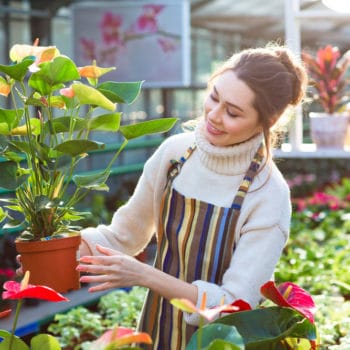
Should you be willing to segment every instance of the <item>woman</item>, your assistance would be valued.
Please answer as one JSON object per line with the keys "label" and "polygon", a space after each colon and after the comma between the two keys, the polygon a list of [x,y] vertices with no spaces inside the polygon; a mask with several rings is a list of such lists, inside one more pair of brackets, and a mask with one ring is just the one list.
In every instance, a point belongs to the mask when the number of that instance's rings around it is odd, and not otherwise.
{"label": "woman", "polygon": [[[83,230],[80,263],[77,270],[90,274],[82,276],[80,281],[96,283],[89,291],[93,292],[113,288],[137,285],[149,288],[139,329],[150,334],[153,340],[153,349],[183,349],[196,328],[199,316],[195,314],[184,314],[171,306],[169,300],[173,298],[185,298],[199,305],[204,292],[207,297],[207,307],[217,306],[224,299],[226,304],[238,299],[244,299],[254,308],[259,302],[261,285],[273,277],[273,272],[288,237],[291,213],[290,194],[287,184],[271,158],[271,129],[289,107],[297,105],[305,94],[306,74],[303,66],[286,47],[272,47],[249,49],[232,56],[211,78],[208,85],[208,94],[204,103],[204,116],[193,132],[178,134],[170,137],[161,145],[147,162],[134,193],[130,200],[114,214],[111,224]],[[158,249],[154,267],[132,258],[144,249],[155,233],[157,239]]]}

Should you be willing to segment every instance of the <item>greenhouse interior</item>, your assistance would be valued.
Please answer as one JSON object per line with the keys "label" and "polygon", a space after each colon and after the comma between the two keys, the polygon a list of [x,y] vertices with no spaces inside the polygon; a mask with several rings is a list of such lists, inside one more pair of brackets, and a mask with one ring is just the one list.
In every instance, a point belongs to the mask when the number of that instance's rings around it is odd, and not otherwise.
{"label": "greenhouse interior", "polygon": [[[350,0],[51,0],[0,0],[0,289],[0,349],[53,349],[57,350],[138,349],[178,350],[203,349],[289,349],[350,350]],[[204,205],[224,210],[225,215],[231,204],[219,206],[225,194],[220,183],[239,176],[223,171],[218,175],[207,163],[204,173],[195,123],[203,116],[210,120],[208,109],[229,94],[219,89],[221,78],[229,74],[222,71],[212,79],[212,73],[233,55],[258,48],[269,49],[278,46],[292,53],[308,75],[303,98],[279,114],[269,127],[278,137],[264,159],[273,165],[270,172],[262,165],[252,177],[262,184],[255,189],[248,168],[238,174],[243,180],[233,200],[244,192],[245,204],[267,184],[277,181],[263,204],[271,209],[249,209],[241,203],[233,224],[241,230],[239,239],[234,233],[226,273],[214,282],[207,275],[212,266],[227,258],[222,247],[214,263],[207,252],[217,237],[203,243],[200,236],[196,252],[186,248],[185,239],[192,239],[191,225],[185,233],[182,224],[197,225],[200,220],[187,206]],[[55,244],[66,236],[78,239],[68,256],[53,257],[51,250],[34,259],[39,270],[45,270],[43,282],[26,264],[31,254],[25,246],[30,242]],[[159,279],[154,290],[146,283],[118,282],[117,273],[124,278],[128,270],[115,262],[121,253],[120,261],[143,269]],[[270,268],[273,276],[257,291],[261,297],[255,307],[234,295],[236,290],[253,294],[257,278],[253,270],[262,258],[257,275]],[[247,237],[255,229],[270,237],[275,231],[273,224],[283,233],[270,241]],[[57,281],[67,265],[72,271],[72,284],[59,286]],[[216,140],[225,132],[210,124],[204,133]],[[228,149],[252,143],[255,135],[237,139]],[[192,133],[197,142],[180,155],[189,139],[181,134]],[[242,252],[242,246],[254,241],[257,255]],[[231,272],[245,253],[246,271]],[[259,223],[264,228],[255,228],[254,217],[271,212],[270,222],[263,217]],[[173,215],[182,223],[177,227],[163,227],[161,219],[170,224]],[[214,223],[207,210],[203,230],[211,230]],[[157,223],[145,237],[139,231],[150,225],[151,215]],[[212,182],[207,188],[200,188],[198,198],[190,198],[209,176]],[[253,95],[261,92],[238,77]],[[179,159],[170,159],[168,172],[162,162],[175,154]],[[194,162],[200,175],[192,177],[190,167]],[[152,334],[139,327],[142,322],[153,328]],[[189,269],[197,270],[190,279],[182,275]],[[235,104],[223,101],[228,115]],[[114,245],[118,254],[97,245]],[[47,267],[55,261],[59,264],[53,272]],[[172,189],[167,198],[157,187],[162,185],[162,191]],[[264,124],[260,130],[266,144],[266,130]],[[185,202],[181,210],[176,195]],[[274,108],[269,101],[265,101],[268,111]],[[213,141],[207,149],[219,148]],[[222,303],[211,304],[220,295]],[[282,234],[286,237],[283,243],[277,242]],[[273,250],[280,243],[280,255]],[[140,209],[128,217],[130,209]],[[219,197],[213,203],[205,198]],[[256,161],[255,150],[249,161]],[[186,185],[185,173],[191,178]],[[254,101],[253,110],[260,112]]]}

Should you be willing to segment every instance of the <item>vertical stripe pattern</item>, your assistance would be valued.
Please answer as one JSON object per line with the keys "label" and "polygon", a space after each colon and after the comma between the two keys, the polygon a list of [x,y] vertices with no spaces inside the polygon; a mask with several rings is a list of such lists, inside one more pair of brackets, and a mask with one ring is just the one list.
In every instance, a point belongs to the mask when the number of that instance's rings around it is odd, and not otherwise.
{"label": "vertical stripe pattern", "polygon": [[[258,150],[242,182],[230,208],[220,207],[191,198],[187,198],[175,190],[171,185],[173,178],[177,175],[186,159],[191,155],[196,147],[191,147],[186,154],[179,162],[173,162],[168,173],[169,181],[162,200],[160,222],[158,234],[158,240],[157,255],[155,261],[155,267],[167,273],[190,283],[196,280],[203,280],[217,284],[221,284],[223,275],[229,266],[234,250],[234,232],[239,212],[246,194],[263,158],[263,144]],[[188,325],[184,322],[183,313],[174,307],[166,300],[152,291],[149,291],[146,300],[139,325],[139,329],[151,335],[154,345],[144,348],[162,350],[183,350],[197,327]]]}

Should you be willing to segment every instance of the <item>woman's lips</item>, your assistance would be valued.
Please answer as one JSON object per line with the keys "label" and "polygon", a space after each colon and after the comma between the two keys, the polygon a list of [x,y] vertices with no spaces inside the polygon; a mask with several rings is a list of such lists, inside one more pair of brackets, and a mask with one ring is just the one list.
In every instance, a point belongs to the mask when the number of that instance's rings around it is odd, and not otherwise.
{"label": "woman's lips", "polygon": [[207,130],[210,134],[217,135],[221,135],[224,133],[213,126],[213,125],[208,122],[207,123]]}

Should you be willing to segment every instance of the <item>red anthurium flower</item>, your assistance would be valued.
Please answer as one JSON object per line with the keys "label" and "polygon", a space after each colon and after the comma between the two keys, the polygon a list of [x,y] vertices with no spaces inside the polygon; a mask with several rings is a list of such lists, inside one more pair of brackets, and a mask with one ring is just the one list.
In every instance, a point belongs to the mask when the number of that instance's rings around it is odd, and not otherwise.
{"label": "red anthurium flower", "polygon": [[62,295],[51,288],[46,286],[40,286],[32,285],[28,284],[29,276],[29,271],[27,271],[21,283],[14,281],[8,281],[4,283],[3,287],[5,290],[2,294],[2,299],[16,299],[33,298],[55,302],[64,301],[70,301]]}
{"label": "red anthurium flower", "polygon": [[1,312],[0,313],[0,319],[3,318],[4,318],[11,314],[12,310],[10,309],[6,309],[8,310],[5,310]]}
{"label": "red anthurium flower", "polygon": [[314,314],[316,307],[312,298],[310,294],[303,289],[297,285],[290,282],[286,282],[276,286],[273,281],[269,281],[261,287],[261,293],[268,299],[280,306],[289,307],[294,309],[299,312],[304,316],[311,322],[314,323]]}

